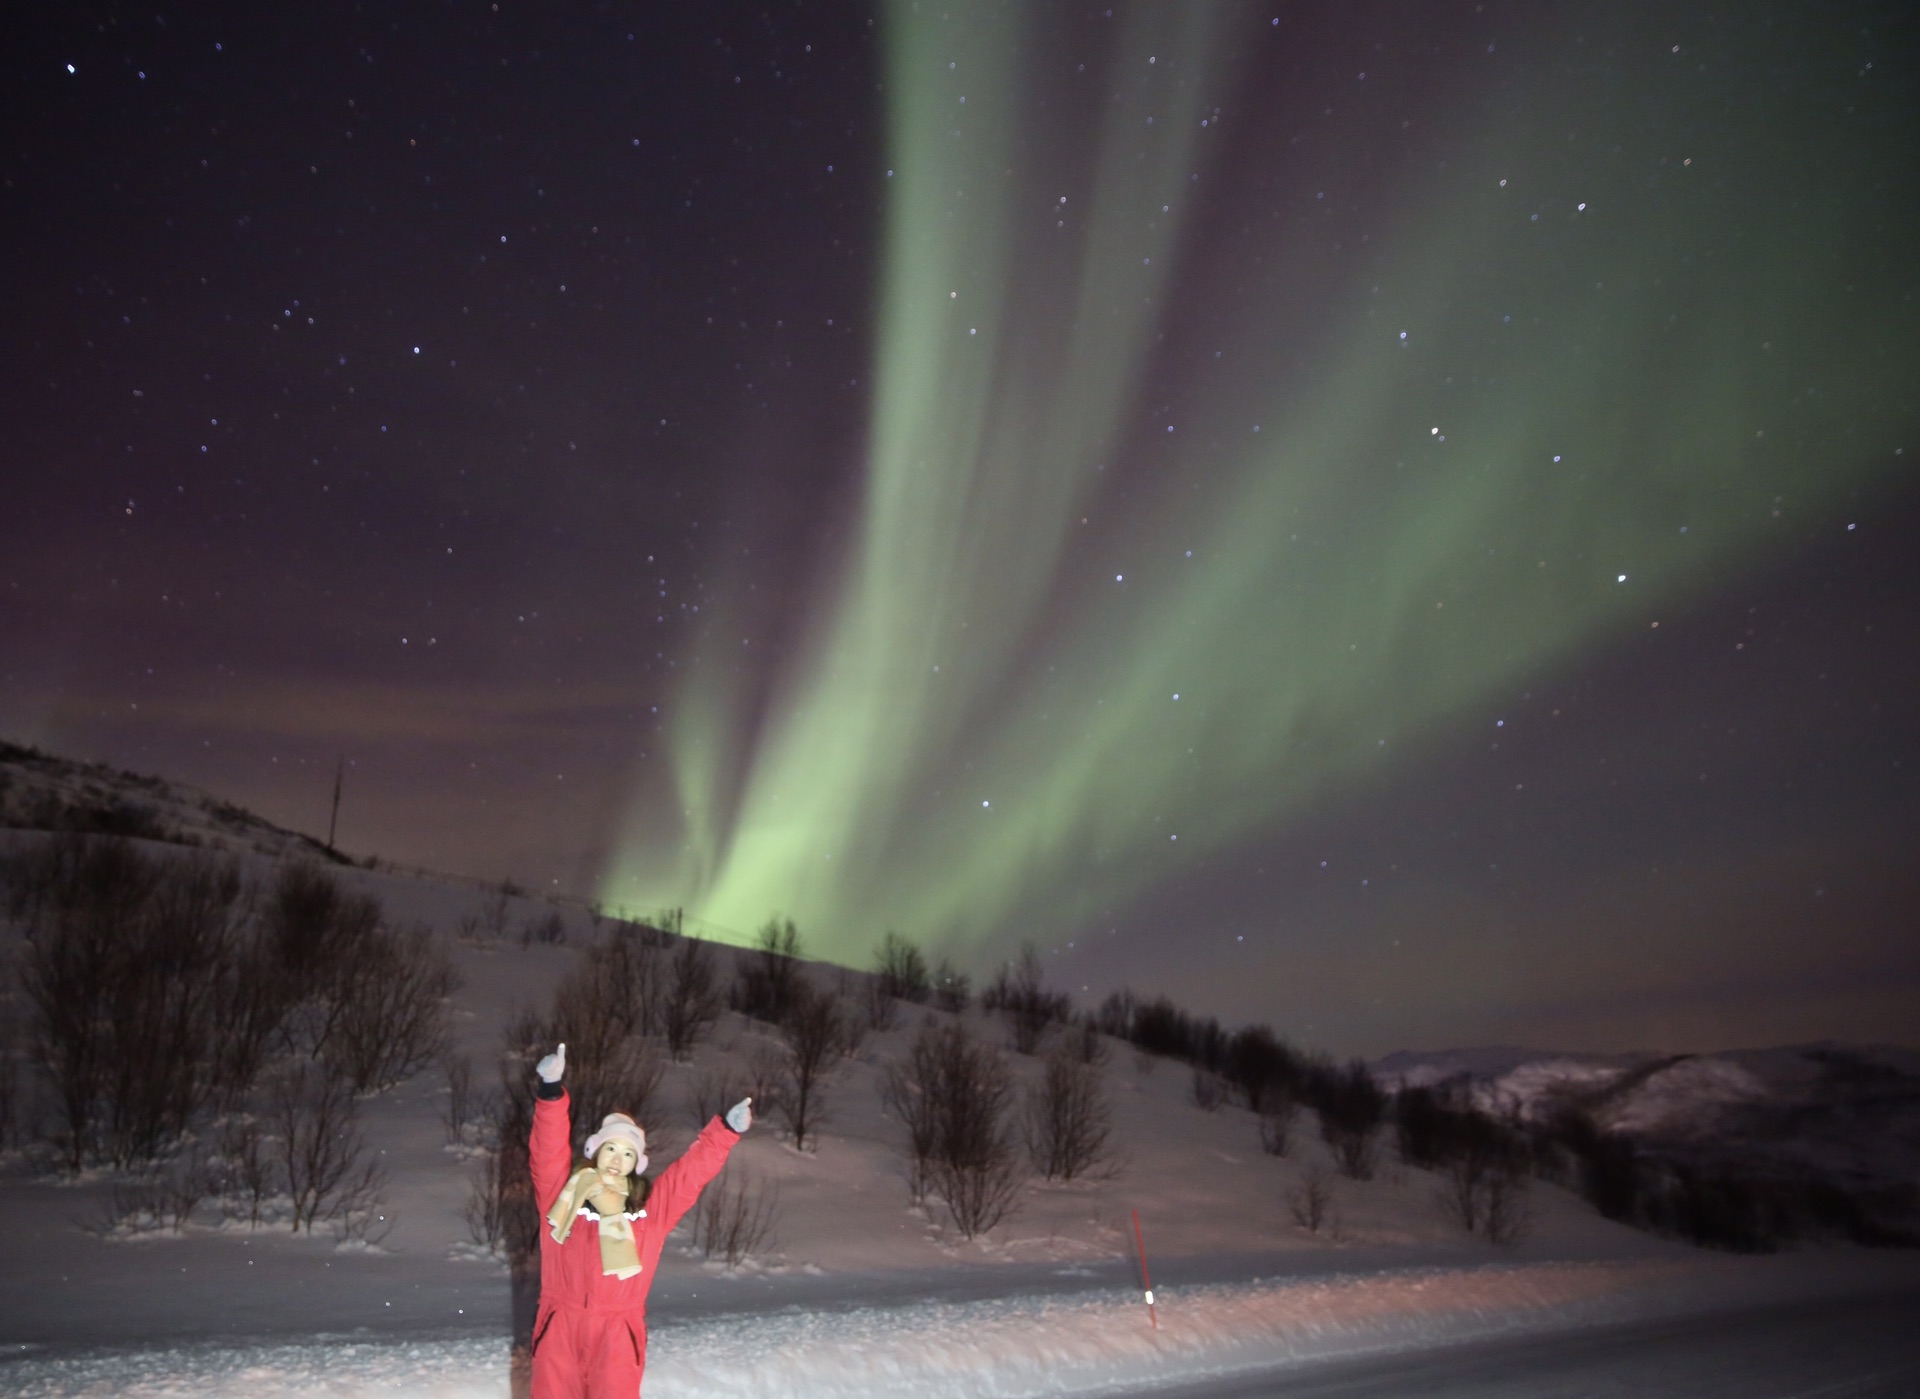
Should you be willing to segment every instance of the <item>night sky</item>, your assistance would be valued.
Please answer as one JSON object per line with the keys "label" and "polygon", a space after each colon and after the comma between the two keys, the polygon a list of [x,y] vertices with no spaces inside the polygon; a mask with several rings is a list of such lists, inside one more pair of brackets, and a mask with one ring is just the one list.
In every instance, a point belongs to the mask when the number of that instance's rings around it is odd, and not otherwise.
{"label": "night sky", "polygon": [[289,826],[324,835],[336,761],[346,760],[340,844],[402,862],[578,895],[738,941],[779,912],[815,954],[859,964],[889,928],[980,973],[1027,939],[1084,1003],[1123,983],[1343,1053],[1484,1043],[1681,1050],[1837,1038],[1913,1043],[1920,1018],[1920,316],[1919,45],[1906,3],[1673,3],[587,4],[43,5],[6,43],[0,489],[0,737],[196,783]]}

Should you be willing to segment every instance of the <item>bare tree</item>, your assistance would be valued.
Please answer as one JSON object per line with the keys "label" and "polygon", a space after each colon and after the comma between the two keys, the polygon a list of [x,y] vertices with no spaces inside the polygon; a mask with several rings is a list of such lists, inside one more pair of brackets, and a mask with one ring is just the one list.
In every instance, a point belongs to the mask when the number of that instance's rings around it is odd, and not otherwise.
{"label": "bare tree", "polygon": [[1069,1181],[1111,1164],[1111,1112],[1103,1094],[1097,1070],[1080,1060],[1068,1045],[1049,1056],[1041,1078],[1028,1089],[1024,1126],[1027,1149],[1034,1168],[1048,1180]]}
{"label": "bare tree", "polygon": [[412,1075],[444,1051],[448,1032],[448,999],[459,981],[447,953],[424,925],[403,933],[379,926],[362,941],[355,954],[338,969],[332,994],[339,1000],[325,1054],[349,1077],[356,1091],[381,1090]]}
{"label": "bare tree", "polygon": [[333,1215],[341,1192],[364,1168],[356,1102],[349,1080],[319,1064],[300,1064],[281,1079],[273,1104],[273,1116],[279,1139],[282,1177],[290,1195],[293,1232],[312,1231],[315,1221]]}
{"label": "bare tree", "polygon": [[1070,1011],[1070,1000],[1065,994],[1048,991],[1044,986],[1042,965],[1037,950],[1031,943],[1026,943],[1015,961],[1002,965],[991,988],[983,998],[983,1004],[1002,1013],[1009,1023],[1014,1048],[1020,1053],[1030,1055],[1036,1052],[1048,1028],[1057,1021],[1065,1021]]}
{"label": "bare tree", "polygon": [[794,921],[774,916],[757,933],[753,953],[741,971],[734,993],[734,1008],[754,1019],[777,1025],[783,1023],[793,1003],[800,976],[801,939]]}
{"label": "bare tree", "polygon": [[662,999],[664,987],[663,959],[660,943],[647,935],[652,931],[630,923],[616,923],[599,957],[601,974],[607,985],[613,1009],[630,1030],[648,1037],[663,1034]]}
{"label": "bare tree", "polygon": [[153,1160],[168,1149],[220,1092],[220,1028],[230,1020],[226,1000],[244,992],[230,973],[242,941],[248,905],[236,866],[199,856],[175,860],[147,860],[122,841],[49,841],[21,899],[30,919],[20,975],[32,1015],[29,1046],[53,1090],[62,1116],[60,1138],[64,1162],[71,1170],[99,1157],[121,1166]]}
{"label": "bare tree", "polygon": [[1442,1212],[1469,1233],[1477,1233],[1493,1244],[1515,1243],[1526,1234],[1531,1219],[1527,1193],[1528,1184],[1520,1142],[1507,1134],[1494,1120],[1476,1112],[1461,1114],[1448,1152],[1439,1165],[1441,1180],[1436,1197]]}
{"label": "bare tree", "polygon": [[932,1182],[932,1164],[939,1145],[942,1034],[930,1016],[907,1052],[905,1059],[888,1064],[881,1077],[882,1104],[900,1120],[907,1130],[908,1180],[910,1196],[916,1203],[924,1199]]}
{"label": "bare tree", "polygon": [[778,1186],[764,1186],[738,1167],[703,1192],[695,1217],[695,1242],[706,1259],[718,1258],[730,1269],[737,1268],[746,1258],[771,1244],[779,1213]]}
{"label": "bare tree", "polygon": [[969,1239],[989,1230],[1012,1211],[1025,1176],[1009,1120],[1013,1096],[1011,1076],[996,1049],[973,1040],[961,1023],[942,1027],[929,1019],[903,1063],[893,1066],[883,1078],[883,1098],[907,1126],[914,1185],[923,1191],[929,1188],[943,1196],[958,1232]]}
{"label": "bare tree", "polygon": [[676,1059],[686,1059],[718,1016],[720,1009],[711,946],[694,938],[683,938],[670,959],[661,1008],[661,1028],[667,1039],[670,1051]]}
{"label": "bare tree", "polygon": [[875,951],[875,968],[880,993],[889,998],[919,1004],[925,1003],[933,992],[926,960],[916,945],[895,932],[889,931]]}
{"label": "bare tree", "polygon": [[253,1228],[259,1225],[265,1200],[272,1192],[275,1181],[274,1162],[257,1118],[247,1115],[230,1119],[222,1131],[219,1149],[226,1163],[229,1193],[245,1206],[247,1223]]}
{"label": "bare tree", "polygon": [[1323,1166],[1316,1161],[1302,1173],[1287,1193],[1287,1204],[1290,1217],[1297,1226],[1316,1234],[1328,1220],[1333,1207],[1333,1187],[1332,1180]]}
{"label": "bare tree", "polygon": [[1322,1137],[1331,1149],[1340,1172],[1352,1180],[1371,1180],[1376,1159],[1376,1141],[1383,1122],[1387,1099],[1362,1061],[1353,1060],[1345,1070],[1326,1075],[1318,1091]]}
{"label": "bare tree", "polygon": [[523,1061],[510,1055],[501,1064],[501,1090],[491,1105],[495,1117],[489,1134],[495,1145],[489,1162],[477,1173],[476,1190],[491,1189],[491,1203],[470,1198],[468,1220],[470,1228],[474,1228],[476,1215],[498,1232],[483,1241],[503,1252],[515,1277],[523,1280],[534,1275],[538,1266],[538,1242],[544,1205],[534,1199],[529,1154],[534,1099],[530,1076]]}
{"label": "bare tree", "polygon": [[823,1086],[834,1065],[846,1022],[838,999],[799,981],[788,993],[787,1013],[782,1029],[786,1057],[776,1106],[793,1137],[797,1149],[806,1150],[824,1114],[821,1099]]}
{"label": "bare tree", "polygon": [[508,1091],[526,1094],[524,1069],[560,1042],[568,1045],[567,1087],[576,1121],[597,1122],[609,1111],[623,1111],[645,1121],[666,1069],[656,1043],[636,1032],[637,1013],[626,982],[609,968],[619,966],[619,954],[610,962],[606,955],[583,950],[555,988],[550,1009],[545,1015],[522,1011],[505,1033],[507,1054],[521,1075],[510,1081]]}

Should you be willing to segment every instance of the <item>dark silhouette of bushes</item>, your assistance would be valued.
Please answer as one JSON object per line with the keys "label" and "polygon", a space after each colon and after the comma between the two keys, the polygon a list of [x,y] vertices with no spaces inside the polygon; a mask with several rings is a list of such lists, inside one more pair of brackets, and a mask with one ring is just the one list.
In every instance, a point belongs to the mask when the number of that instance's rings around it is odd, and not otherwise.
{"label": "dark silhouette of bushes", "polygon": [[1064,993],[1050,991],[1045,987],[1043,971],[1037,950],[1030,943],[1024,945],[1017,959],[1001,965],[993,982],[981,997],[982,1009],[1002,1014],[1010,1027],[1014,1049],[1023,1054],[1034,1055],[1050,1026],[1067,1021],[1071,1014],[1071,999]]}
{"label": "dark silhouette of bushes", "polygon": [[325,1058],[357,1090],[386,1086],[439,1053],[452,974],[447,958],[424,932],[403,937],[383,927],[377,903],[345,894],[329,877],[299,866],[286,868],[264,897],[246,884],[234,863],[201,855],[148,857],[123,840],[68,835],[49,840],[8,864],[8,906],[28,928],[20,975],[29,1006],[28,1049],[54,1099],[59,1160],[70,1170],[97,1161],[126,1166],[155,1161],[212,1111],[237,1109],[278,1056]]}
{"label": "dark silhouette of bushes", "polygon": [[32,1014],[29,1052],[55,1092],[61,1160],[71,1170],[98,1159],[120,1166],[151,1160],[174,1142],[215,1093],[217,1000],[237,989],[224,964],[234,955],[241,883],[234,867],[197,859],[167,866],[144,858],[123,841],[69,838],[50,842],[16,874],[16,896],[28,913],[28,943],[20,972]]}
{"label": "dark silhouette of bushes", "polygon": [[1377,1137],[1384,1119],[1388,1099],[1363,1062],[1356,1059],[1338,1071],[1327,1061],[1310,1061],[1305,1078],[1303,1097],[1318,1111],[1323,1139],[1332,1150],[1339,1171],[1350,1179],[1363,1180],[1372,1178]]}
{"label": "dark silhouette of bushes", "polygon": [[932,995],[932,981],[924,956],[915,945],[897,933],[889,930],[875,952],[875,968],[880,993],[889,998],[916,1004],[925,1004]]}
{"label": "dark silhouette of bushes", "polygon": [[795,998],[800,978],[802,943],[797,927],[791,920],[774,917],[758,931],[753,951],[739,972],[731,997],[731,1005],[734,1010],[768,1024],[783,1024]]}

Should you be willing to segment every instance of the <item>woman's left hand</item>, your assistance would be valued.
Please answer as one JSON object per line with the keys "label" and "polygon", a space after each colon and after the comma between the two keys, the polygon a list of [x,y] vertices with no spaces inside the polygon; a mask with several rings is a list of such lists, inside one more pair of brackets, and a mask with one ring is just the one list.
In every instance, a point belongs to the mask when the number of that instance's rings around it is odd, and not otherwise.
{"label": "woman's left hand", "polygon": [[743,1134],[751,1126],[753,1118],[751,1107],[752,1098],[748,1097],[729,1109],[724,1118],[726,1125],[738,1134]]}

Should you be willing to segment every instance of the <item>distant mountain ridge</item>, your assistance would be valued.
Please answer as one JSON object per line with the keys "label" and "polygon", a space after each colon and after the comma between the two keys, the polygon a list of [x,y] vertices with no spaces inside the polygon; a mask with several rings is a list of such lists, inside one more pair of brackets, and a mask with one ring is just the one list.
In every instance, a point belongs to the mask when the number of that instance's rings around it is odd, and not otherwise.
{"label": "distant mountain ridge", "polygon": [[1737,1161],[1787,1174],[1809,1173],[1862,1188],[1912,1188],[1920,1178],[1920,1049],[1823,1043],[1807,1045],[1680,1055],[1550,1053],[1505,1046],[1427,1053],[1401,1051],[1375,1062],[1373,1071],[1387,1089],[1462,1084],[1473,1105],[1493,1116],[1541,1125],[1572,1109],[1583,1113],[1601,1130],[1627,1137],[1653,1155],[1710,1167]]}

